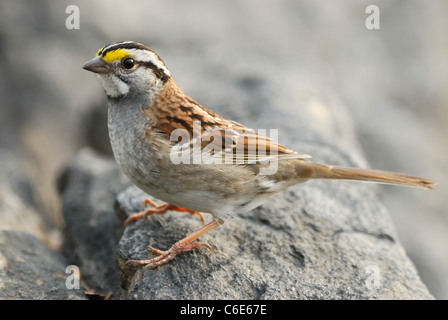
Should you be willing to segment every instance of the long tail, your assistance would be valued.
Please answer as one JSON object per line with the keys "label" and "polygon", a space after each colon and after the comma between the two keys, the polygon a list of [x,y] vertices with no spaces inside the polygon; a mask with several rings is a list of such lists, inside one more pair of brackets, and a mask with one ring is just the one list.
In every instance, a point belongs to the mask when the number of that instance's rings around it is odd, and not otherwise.
{"label": "long tail", "polygon": [[411,186],[428,189],[433,189],[434,181],[427,179],[394,172],[348,167],[324,165],[314,163],[310,163],[312,171],[311,179],[340,179],[351,180],[370,181],[380,183]]}

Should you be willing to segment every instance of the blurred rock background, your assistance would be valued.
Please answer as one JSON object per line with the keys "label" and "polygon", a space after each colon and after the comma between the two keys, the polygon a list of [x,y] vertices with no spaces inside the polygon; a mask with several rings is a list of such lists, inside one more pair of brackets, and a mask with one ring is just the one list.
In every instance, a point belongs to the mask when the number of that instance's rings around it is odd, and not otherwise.
{"label": "blurred rock background", "polygon": [[[134,40],[147,44],[161,55],[181,88],[198,101],[237,121],[256,127],[256,114],[247,114],[247,104],[260,104],[259,113],[267,112],[270,91],[263,79],[277,83],[288,97],[309,92],[309,100],[318,97],[344,106],[338,117],[351,118],[359,140],[351,142],[345,128],[331,128],[330,116],[315,99],[315,118],[327,132],[341,135],[341,144],[361,144],[370,167],[405,172],[438,180],[437,190],[432,192],[403,188],[382,186],[380,196],[395,222],[400,239],[432,294],[439,299],[448,299],[448,214],[446,210],[448,159],[446,138],[448,134],[448,37],[448,4],[445,0],[358,1],[272,1],[262,0],[222,1],[179,0],[159,1],[62,1],[0,0],[0,168],[0,230],[14,229],[14,216],[28,222],[24,229],[57,249],[60,244],[59,232],[64,224],[55,181],[61,169],[81,147],[89,145],[106,154],[110,153],[105,128],[105,98],[99,83],[80,67],[104,44],[120,40]],[[380,30],[369,30],[365,28],[366,6],[376,4],[381,12]],[[80,30],[68,30],[65,26],[67,5],[80,7]],[[241,92],[237,93],[225,81],[239,79]],[[295,122],[291,119],[279,133],[279,140]],[[229,104],[240,104],[240,108],[225,109]],[[294,109],[295,105],[284,105],[284,109]]]}

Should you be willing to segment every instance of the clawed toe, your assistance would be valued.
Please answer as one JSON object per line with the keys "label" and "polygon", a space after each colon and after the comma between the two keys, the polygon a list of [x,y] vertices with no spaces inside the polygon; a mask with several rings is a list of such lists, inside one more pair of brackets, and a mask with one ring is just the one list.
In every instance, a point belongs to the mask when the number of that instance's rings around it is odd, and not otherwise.
{"label": "clawed toe", "polygon": [[155,268],[164,264],[174,259],[177,254],[181,252],[185,252],[193,250],[199,250],[205,247],[209,249],[212,254],[213,250],[211,246],[205,243],[194,241],[199,237],[222,224],[224,222],[221,220],[219,221],[213,221],[204,226],[190,235],[181,240],[177,242],[168,250],[164,251],[149,246],[146,248],[150,249],[153,254],[158,255],[154,258],[149,260],[130,260],[125,263],[130,264],[137,266],[146,266],[150,268]]}
{"label": "clawed toe", "polygon": [[127,264],[131,264],[136,267],[141,266],[146,266],[150,268],[155,268],[164,264],[174,259],[177,254],[181,252],[185,252],[193,250],[199,250],[205,247],[209,249],[212,254],[213,252],[212,247],[206,243],[198,242],[191,242],[193,243],[188,243],[181,245],[176,244],[172,246],[169,250],[165,251],[160,250],[147,245],[148,250],[149,248],[153,254],[158,256],[154,258],[149,260],[130,260],[125,263]]}

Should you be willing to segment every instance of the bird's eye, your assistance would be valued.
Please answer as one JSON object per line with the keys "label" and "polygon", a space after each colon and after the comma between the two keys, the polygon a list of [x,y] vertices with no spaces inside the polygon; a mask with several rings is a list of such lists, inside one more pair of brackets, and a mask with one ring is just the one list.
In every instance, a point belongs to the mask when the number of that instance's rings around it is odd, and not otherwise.
{"label": "bird's eye", "polygon": [[127,58],[123,60],[122,64],[124,68],[128,69],[132,69],[134,67],[135,63],[134,59],[130,58]]}

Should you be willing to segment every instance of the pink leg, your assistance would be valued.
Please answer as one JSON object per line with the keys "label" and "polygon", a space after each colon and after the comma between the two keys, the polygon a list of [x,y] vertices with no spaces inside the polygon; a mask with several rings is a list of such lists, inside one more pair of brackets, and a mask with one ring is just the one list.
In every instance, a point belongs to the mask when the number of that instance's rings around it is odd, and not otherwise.
{"label": "pink leg", "polygon": [[202,215],[200,212],[175,206],[171,204],[165,203],[167,204],[158,205],[153,202],[149,199],[146,199],[143,203],[144,209],[149,203],[153,207],[142,212],[133,215],[126,219],[124,223],[124,226],[134,222],[139,219],[146,217],[152,214],[163,214],[170,210],[182,212],[187,212],[193,215],[198,215],[201,219],[203,224],[205,223]]}

